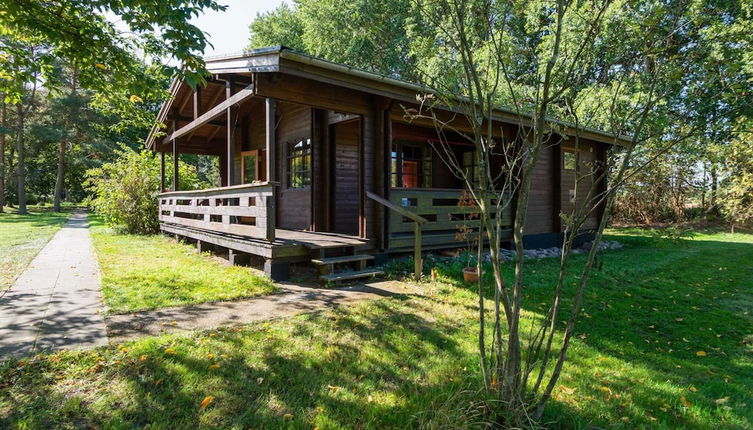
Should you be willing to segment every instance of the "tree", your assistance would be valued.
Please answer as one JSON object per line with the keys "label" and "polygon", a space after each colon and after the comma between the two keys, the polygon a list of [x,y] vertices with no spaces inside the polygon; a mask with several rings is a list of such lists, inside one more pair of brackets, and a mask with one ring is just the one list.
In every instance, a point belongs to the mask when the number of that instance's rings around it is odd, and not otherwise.
{"label": "tree", "polygon": [[738,125],[742,130],[729,146],[728,157],[725,163],[730,174],[722,183],[722,192],[724,197],[721,201],[721,211],[730,223],[731,231],[734,232],[736,226],[753,226],[753,133],[750,126],[750,120],[745,120]]}
{"label": "tree", "polygon": [[6,135],[8,131],[6,124],[7,110],[4,94],[0,93],[0,213],[4,212],[5,202],[6,204],[5,191],[5,180],[6,162],[5,155]]}
{"label": "tree", "polygon": [[[102,0],[82,2],[77,0],[53,2],[41,0],[11,0],[0,3],[1,28],[0,47],[0,89],[6,104],[16,105],[16,145],[19,210],[25,213],[25,147],[24,120],[29,108],[19,106],[22,100],[35,100],[27,92],[42,82],[49,93],[80,87],[95,91],[92,104],[102,111],[120,116],[124,121],[120,127],[136,124],[144,128],[152,125],[154,105],[146,111],[140,104],[145,100],[161,100],[167,96],[164,76],[179,75],[191,83],[202,82],[205,74],[204,63],[200,56],[207,44],[206,35],[188,21],[204,10],[221,10],[225,8],[213,0],[171,0],[156,2],[141,0]],[[65,175],[67,142],[59,142],[55,206],[58,210]],[[62,80],[55,66],[64,63],[76,71],[73,81]],[[106,12],[120,19],[129,31],[121,31],[105,17]],[[164,63],[168,58],[178,61]],[[151,66],[143,65],[145,58]]]}
{"label": "tree", "polygon": [[[573,2],[564,0],[520,3],[476,0],[418,1],[423,18],[436,32],[418,43],[435,54],[426,60],[425,75],[434,91],[421,98],[419,108],[405,108],[408,118],[432,120],[437,130],[440,143],[436,145],[448,167],[462,180],[478,205],[483,232],[488,239],[494,290],[491,343],[485,338],[484,286],[479,280],[479,352],[486,388],[497,393],[503,425],[514,427],[527,426],[540,418],[562,371],[600,243],[614,203],[616,193],[627,180],[649,167],[656,157],[703,133],[702,121],[687,121],[695,112],[703,112],[714,97],[694,98],[681,97],[691,89],[708,86],[718,89],[716,96],[733,99],[738,88],[726,82],[724,73],[703,73],[690,83],[682,79],[695,68],[711,60],[707,43],[695,36],[699,29],[692,25],[696,10],[684,3],[630,2],[602,0]],[[608,149],[606,165],[575,166],[575,200],[583,202],[560,214],[564,233],[559,273],[549,281],[552,288],[548,312],[538,319],[523,321],[523,292],[528,271],[523,252],[523,239],[532,178],[539,154],[565,137],[578,149],[587,128],[596,126],[609,132],[615,144]],[[454,157],[443,137],[448,130],[462,135],[475,146],[480,178],[473,180]],[[501,271],[500,249],[503,208],[513,205],[513,241],[516,251],[514,277],[506,280]],[[570,258],[575,239],[593,213],[600,214],[587,257],[579,267]],[[517,134],[511,136],[493,128],[494,107],[503,100],[518,118]],[[470,132],[445,119],[438,109],[450,107],[459,113]],[[501,176],[489,169],[495,156],[504,159]],[[726,115],[737,110],[739,102],[719,109]],[[654,142],[641,160],[633,157],[644,152],[647,142]],[[567,277],[570,270],[578,270],[577,280]],[[565,125],[551,120],[552,116],[569,122]],[[569,310],[563,307],[567,299],[571,302]]]}
{"label": "tree", "polygon": [[411,80],[418,80],[411,40],[405,31],[412,26],[414,32],[418,32],[419,20],[411,0],[389,0],[377,2],[365,0],[343,2],[332,0],[296,0],[292,6],[284,2],[278,9],[256,16],[250,27],[250,48],[258,48],[276,45],[282,45],[314,55],[379,73]]}

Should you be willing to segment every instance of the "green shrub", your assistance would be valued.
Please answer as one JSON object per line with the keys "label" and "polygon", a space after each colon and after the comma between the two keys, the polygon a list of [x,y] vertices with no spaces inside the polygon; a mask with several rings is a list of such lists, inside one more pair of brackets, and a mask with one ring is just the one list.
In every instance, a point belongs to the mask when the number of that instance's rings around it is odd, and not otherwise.
{"label": "green shrub", "polygon": [[[91,208],[104,217],[106,223],[120,232],[132,234],[149,234],[157,232],[159,228],[158,217],[158,195],[160,191],[160,160],[148,151],[137,152],[123,145],[115,160],[86,172],[85,186],[91,195],[86,202]],[[184,190],[198,189],[207,186],[199,181],[195,167],[179,162],[179,189]]]}

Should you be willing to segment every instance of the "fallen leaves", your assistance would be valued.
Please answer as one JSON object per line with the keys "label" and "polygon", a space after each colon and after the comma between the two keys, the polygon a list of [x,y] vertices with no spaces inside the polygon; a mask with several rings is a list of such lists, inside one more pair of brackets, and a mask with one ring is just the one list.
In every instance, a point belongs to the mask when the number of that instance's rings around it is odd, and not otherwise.
{"label": "fallen leaves", "polygon": [[175,355],[176,353],[176,351],[172,348],[166,348],[164,352],[169,355]]}
{"label": "fallen leaves", "polygon": [[696,355],[699,357],[706,357],[707,355],[706,351],[700,350],[696,352]]}
{"label": "fallen leaves", "polygon": [[684,396],[681,396],[679,400],[684,406],[690,408],[692,405],[692,403],[687,400]]}
{"label": "fallen leaves", "polygon": [[213,396],[209,395],[211,396],[206,396],[202,401],[200,405],[200,409],[202,410],[206,408],[207,406],[213,402],[214,398],[214,396]]}
{"label": "fallen leaves", "polygon": [[212,364],[207,367],[211,370],[215,370],[220,368],[221,367],[220,364]]}

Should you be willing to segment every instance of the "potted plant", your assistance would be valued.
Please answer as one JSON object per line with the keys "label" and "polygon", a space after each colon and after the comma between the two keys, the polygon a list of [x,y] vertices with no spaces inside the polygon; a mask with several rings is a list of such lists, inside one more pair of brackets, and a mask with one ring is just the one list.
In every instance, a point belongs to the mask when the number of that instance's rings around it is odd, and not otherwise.
{"label": "potted plant", "polygon": [[[463,277],[465,282],[470,284],[478,281],[480,275],[476,266],[472,266],[472,252],[475,244],[477,244],[478,234],[468,224],[464,223],[458,227],[455,237],[457,241],[466,243],[466,267],[462,269]],[[465,189],[462,193],[457,205],[460,207],[463,215],[463,220],[467,221],[480,218],[480,214],[472,209],[477,207],[476,203],[470,194]],[[468,208],[472,208],[469,213]]]}

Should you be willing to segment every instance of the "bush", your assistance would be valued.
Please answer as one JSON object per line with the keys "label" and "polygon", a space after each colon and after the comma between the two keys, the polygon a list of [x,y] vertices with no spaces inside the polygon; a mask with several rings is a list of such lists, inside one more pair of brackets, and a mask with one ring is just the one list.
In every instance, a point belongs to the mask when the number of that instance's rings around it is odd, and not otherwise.
{"label": "bush", "polygon": [[[160,191],[160,160],[148,151],[137,152],[125,146],[121,146],[116,159],[101,166],[87,171],[84,185],[91,194],[87,201],[88,205],[105,219],[106,223],[120,232],[132,234],[148,234],[155,233],[159,230],[158,213],[158,195]],[[188,190],[202,188],[205,184],[200,183],[195,167],[179,162],[179,189]]]}

